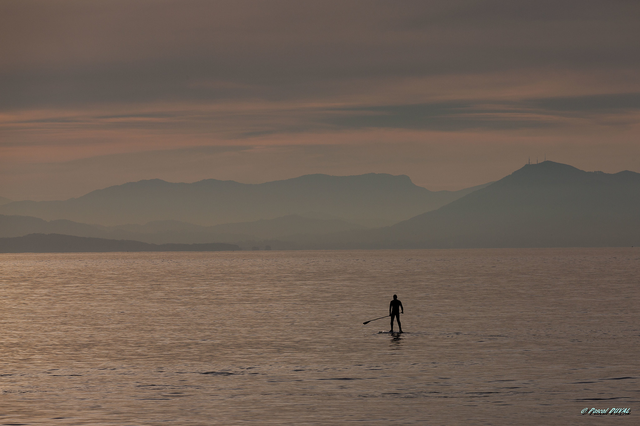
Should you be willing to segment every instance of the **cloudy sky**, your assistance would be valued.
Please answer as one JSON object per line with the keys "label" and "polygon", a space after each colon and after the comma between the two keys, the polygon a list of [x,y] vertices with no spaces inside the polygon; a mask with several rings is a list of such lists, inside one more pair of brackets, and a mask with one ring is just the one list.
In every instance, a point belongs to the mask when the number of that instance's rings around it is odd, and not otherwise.
{"label": "cloudy sky", "polygon": [[640,3],[636,0],[441,1],[259,0],[200,1],[100,0],[0,0],[0,196],[16,200],[64,199],[115,184],[153,178],[185,183],[210,178],[256,183],[315,173],[349,175],[376,172],[408,175],[417,184],[433,190],[459,189],[499,179],[531,161],[549,159],[589,170],[640,172]]}

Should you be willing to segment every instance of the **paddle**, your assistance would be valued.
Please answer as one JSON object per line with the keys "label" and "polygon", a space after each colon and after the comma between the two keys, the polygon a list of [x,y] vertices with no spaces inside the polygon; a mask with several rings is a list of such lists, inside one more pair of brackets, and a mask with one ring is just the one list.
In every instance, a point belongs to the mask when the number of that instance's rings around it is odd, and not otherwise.
{"label": "paddle", "polygon": [[384,316],[374,319],[363,322],[364,325],[368,324],[370,322],[378,320],[384,318],[388,318],[389,316],[390,315],[385,315],[387,316]]}

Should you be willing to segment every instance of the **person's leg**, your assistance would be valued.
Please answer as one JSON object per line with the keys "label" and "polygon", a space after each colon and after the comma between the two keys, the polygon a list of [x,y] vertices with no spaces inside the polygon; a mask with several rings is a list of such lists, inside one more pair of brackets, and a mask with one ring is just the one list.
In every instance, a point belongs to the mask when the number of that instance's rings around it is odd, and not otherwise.
{"label": "person's leg", "polygon": [[399,332],[402,333],[402,329],[400,319],[400,314],[398,314],[397,317],[397,321],[399,329]]}
{"label": "person's leg", "polygon": [[394,317],[393,313],[390,317],[391,318],[390,325],[390,332],[393,332]]}

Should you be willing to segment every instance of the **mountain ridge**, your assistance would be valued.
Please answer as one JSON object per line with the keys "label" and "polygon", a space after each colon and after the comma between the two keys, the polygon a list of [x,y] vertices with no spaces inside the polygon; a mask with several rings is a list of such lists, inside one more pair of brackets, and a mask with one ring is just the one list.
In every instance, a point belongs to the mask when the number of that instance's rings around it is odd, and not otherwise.
{"label": "mountain ridge", "polygon": [[337,176],[317,174],[259,184],[244,184],[233,181],[224,181],[209,179],[191,183],[173,183],[155,179],[127,183],[93,191],[80,197],[59,201],[31,201],[13,202],[0,207],[0,214],[38,217],[47,220],[67,219],[79,222],[113,226],[136,223],[141,224],[158,220],[176,220],[204,226],[209,226],[235,222],[248,222],[310,212],[337,217],[345,221],[369,227],[388,225],[426,211],[436,209],[476,188],[454,191],[431,191],[413,184],[408,176],[370,173],[365,175]]}
{"label": "mountain ridge", "polygon": [[[155,243],[219,241],[234,242],[246,247],[269,245],[275,248],[321,249],[400,248],[450,248],[627,246],[640,245],[640,173],[623,171],[617,173],[587,172],[565,164],[544,161],[538,164],[528,164],[497,181],[474,190],[436,209],[418,214],[389,226],[370,228],[336,219],[328,213],[321,213],[316,216],[329,219],[312,219],[293,214],[271,219],[203,226],[171,220],[150,222],[145,225],[95,226],[81,224],[76,227],[77,232],[110,232],[114,235]],[[9,229],[11,220],[33,223],[40,230],[69,229],[77,225],[67,220],[42,221],[32,218],[0,216],[0,231]],[[332,178],[310,175],[307,179],[320,182],[322,191],[331,188],[322,182]],[[313,195],[318,194],[308,185],[302,186]],[[386,199],[382,201],[393,208],[400,208]],[[302,182],[298,181],[286,183],[294,187]],[[165,185],[157,181],[144,185]],[[371,176],[363,176],[362,180],[370,182]],[[275,186],[282,189],[276,181]]]}
{"label": "mountain ridge", "polygon": [[560,163],[547,162],[526,165],[501,179],[466,195],[438,209],[420,214],[390,226],[373,229],[349,231],[339,234],[316,236],[301,243],[299,247],[314,249],[338,248],[342,249],[481,248],[638,246],[640,242],[640,173],[626,171],[611,174],[600,172],[587,172]]}
{"label": "mountain ridge", "polygon": [[427,212],[391,226],[390,231],[413,241],[440,240],[439,246],[515,246],[622,245],[630,245],[640,237],[640,227],[634,221],[640,218],[640,174],[634,172],[610,174],[599,172],[587,172],[564,164],[547,161],[536,165],[528,165],[484,188],[478,190],[432,212]]}
{"label": "mountain ridge", "polygon": [[48,221],[33,217],[0,215],[0,238],[18,237],[36,233],[51,234],[62,234],[83,237],[132,240],[157,244],[175,243],[188,244],[211,242],[250,241],[286,238],[293,235],[310,234],[322,234],[364,228],[361,226],[334,219],[318,219],[295,215],[291,215],[273,219],[250,222],[238,222],[207,227],[176,221],[155,221],[142,225],[132,224],[109,227],[105,226],[85,224],[66,220],[58,220]]}
{"label": "mountain ridge", "polygon": [[230,251],[241,250],[237,245],[220,243],[198,244],[151,244],[138,241],[82,237],[57,234],[42,234],[36,233],[20,237],[0,238],[0,253],[41,253],[96,252],[133,252],[164,251]]}

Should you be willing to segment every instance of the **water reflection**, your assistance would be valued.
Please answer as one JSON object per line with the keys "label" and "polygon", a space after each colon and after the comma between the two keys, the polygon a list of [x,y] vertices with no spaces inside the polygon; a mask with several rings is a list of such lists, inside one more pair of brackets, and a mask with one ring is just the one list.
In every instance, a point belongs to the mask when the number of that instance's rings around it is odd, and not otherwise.
{"label": "water reflection", "polygon": [[390,333],[391,337],[390,344],[391,349],[395,350],[399,350],[401,347],[403,339],[402,338],[402,333]]}

